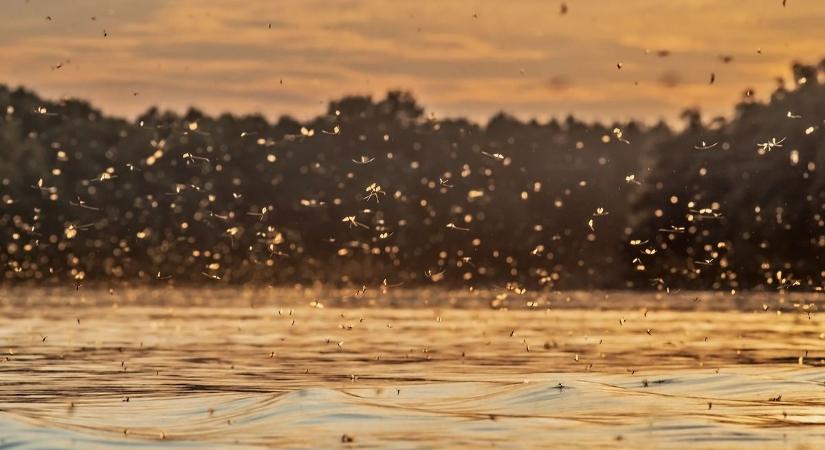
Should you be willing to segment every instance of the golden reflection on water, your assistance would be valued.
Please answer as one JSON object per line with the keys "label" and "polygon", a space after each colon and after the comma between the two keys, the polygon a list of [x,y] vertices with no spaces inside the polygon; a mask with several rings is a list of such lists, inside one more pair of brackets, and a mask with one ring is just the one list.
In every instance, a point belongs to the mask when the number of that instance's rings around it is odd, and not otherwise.
{"label": "golden reflection on water", "polygon": [[49,442],[56,448],[106,448],[114,445],[224,447],[381,447],[412,448],[545,447],[550,443],[583,448],[816,448],[825,443],[825,342],[817,297],[749,296],[733,302],[721,295],[689,294],[658,299],[652,294],[558,294],[529,301],[543,306],[524,309],[522,299],[508,299],[510,310],[494,310],[486,306],[493,293],[464,294],[423,291],[359,297],[344,293],[283,291],[239,292],[223,291],[82,291],[5,290],[0,295],[0,447]]}

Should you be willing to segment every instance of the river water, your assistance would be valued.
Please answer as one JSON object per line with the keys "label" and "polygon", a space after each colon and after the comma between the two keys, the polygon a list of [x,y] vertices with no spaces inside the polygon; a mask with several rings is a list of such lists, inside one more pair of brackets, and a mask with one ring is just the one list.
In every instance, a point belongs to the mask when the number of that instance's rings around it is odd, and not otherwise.
{"label": "river water", "polygon": [[398,291],[390,293],[298,290],[86,289],[77,290],[5,289],[0,295],[0,449],[175,448],[580,448],[825,449],[825,327],[817,311],[822,309],[821,295],[725,294],[556,293],[537,296],[481,292]]}

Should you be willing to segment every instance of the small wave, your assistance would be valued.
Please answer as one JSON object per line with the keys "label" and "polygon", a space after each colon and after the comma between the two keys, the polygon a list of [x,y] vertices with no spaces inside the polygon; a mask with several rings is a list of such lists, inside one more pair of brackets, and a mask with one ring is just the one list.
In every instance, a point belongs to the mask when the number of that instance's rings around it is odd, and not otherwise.
{"label": "small wave", "polygon": [[[99,401],[77,405],[72,412],[42,406],[22,415],[5,413],[0,418],[0,449],[149,448],[230,448],[263,447],[295,448],[340,446],[344,434],[359,445],[392,448],[427,448],[438,446],[473,448],[480,446],[535,443],[566,442],[572,449],[597,447],[620,441],[635,448],[659,448],[669,442],[679,447],[690,441],[692,448],[707,448],[732,442],[757,448],[782,441],[812,442],[825,440],[825,434],[817,427],[800,431],[799,425],[825,423],[822,407],[810,405],[809,380],[795,372],[778,370],[771,372],[698,372],[664,373],[660,377],[574,373],[534,376],[526,382],[435,383],[379,388],[305,388],[278,394],[205,394],[174,398],[138,397],[127,402]],[[796,428],[794,434],[770,432],[772,427]],[[782,399],[767,398],[776,390],[784,393]]]}

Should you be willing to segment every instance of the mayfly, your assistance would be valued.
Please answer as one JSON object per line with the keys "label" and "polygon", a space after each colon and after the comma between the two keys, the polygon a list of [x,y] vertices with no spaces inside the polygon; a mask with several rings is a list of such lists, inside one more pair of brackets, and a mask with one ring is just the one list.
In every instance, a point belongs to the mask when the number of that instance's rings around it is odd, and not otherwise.
{"label": "mayfly", "polygon": [[620,128],[616,127],[612,131],[617,140],[626,144],[630,144],[630,141],[625,138],[623,132]]}
{"label": "mayfly", "polygon": [[694,214],[697,220],[712,219],[719,219],[723,218],[722,213],[713,210],[709,208],[704,208],[697,210],[692,209],[688,211]]}
{"label": "mayfly", "polygon": [[760,155],[771,151],[775,148],[780,148],[784,146],[782,145],[786,138],[783,137],[782,139],[778,140],[778,142],[776,138],[771,138],[771,140],[761,143],[757,144],[757,148]]}
{"label": "mayfly", "polygon": [[350,228],[355,227],[362,227],[368,229],[370,227],[366,225],[357,221],[355,216],[345,216],[342,220],[342,222],[347,223],[349,224]]}
{"label": "mayfly", "polygon": [[32,186],[32,188],[37,189],[43,192],[52,192],[57,190],[53,187],[44,187],[44,183],[43,178],[39,178],[37,184]]}
{"label": "mayfly", "polygon": [[395,284],[389,284],[387,278],[384,278],[382,282],[382,287],[385,289],[397,287],[399,287],[403,285],[403,282],[402,282]]}
{"label": "mayfly", "polygon": [[482,150],[481,154],[489,158],[499,161],[501,161],[505,159],[504,155],[500,153],[490,153],[483,151]]}
{"label": "mayfly", "polygon": [[41,106],[37,108],[36,107],[35,111],[37,114],[49,116],[58,116],[58,114],[56,113],[50,113],[46,107]]}
{"label": "mayfly", "polygon": [[70,205],[94,211],[98,211],[100,209],[99,208],[88,205],[84,200],[81,200],[78,196],[77,202],[68,201]]}
{"label": "mayfly", "polygon": [[102,182],[111,180],[118,177],[116,176],[118,175],[113,175],[112,173],[108,172],[103,172],[98,176],[92,179],[91,179],[87,181],[94,182]]}
{"label": "mayfly", "polygon": [[436,282],[441,281],[444,277],[445,272],[446,274],[446,270],[441,272],[435,273],[428,269],[424,273],[427,278],[434,282]]}
{"label": "mayfly", "polygon": [[78,231],[86,230],[94,226],[94,222],[89,224],[79,225],[70,224],[64,229],[64,233],[67,239],[72,239],[76,236]]}
{"label": "mayfly", "polygon": [[187,165],[194,164],[198,162],[200,162],[208,164],[210,162],[209,158],[196,156],[192,154],[187,152],[182,155],[183,159],[186,161]]}
{"label": "mayfly", "polygon": [[701,150],[708,150],[713,148],[717,146],[718,142],[712,143],[714,144],[709,144],[704,141],[700,141],[702,142],[698,145],[694,145],[694,149]]}
{"label": "mayfly", "polygon": [[269,211],[268,207],[262,207],[260,211],[261,212],[257,212],[251,211],[246,213],[247,215],[252,216],[259,217],[259,221],[263,221],[263,220],[265,216],[268,212]]}
{"label": "mayfly", "polygon": [[364,165],[372,163],[375,159],[375,157],[370,157],[363,155],[356,159],[352,159],[353,162],[360,165]]}
{"label": "mayfly", "polygon": [[382,190],[382,187],[376,183],[372,183],[364,189],[368,194],[362,199],[367,200],[374,198],[376,202],[379,202],[379,197],[382,195],[386,195],[386,192]]}
{"label": "mayfly", "polygon": [[239,233],[240,229],[237,227],[232,227],[228,228],[225,230],[225,234],[229,236],[231,244],[234,246],[234,237]]}

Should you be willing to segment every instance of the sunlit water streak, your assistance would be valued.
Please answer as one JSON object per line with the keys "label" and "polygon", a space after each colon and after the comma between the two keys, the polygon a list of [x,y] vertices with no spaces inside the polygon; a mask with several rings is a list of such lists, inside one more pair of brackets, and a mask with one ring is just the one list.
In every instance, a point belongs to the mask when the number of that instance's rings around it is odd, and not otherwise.
{"label": "sunlit water streak", "polygon": [[[539,308],[525,309],[521,297],[508,301],[512,310],[491,310],[486,305],[494,293],[463,294],[425,291],[351,297],[352,293],[280,291],[96,291],[83,288],[79,291],[9,290],[0,292],[0,448],[185,448],[434,448],[547,448],[550,444],[567,448],[819,448],[825,444],[825,386],[823,325],[816,313],[819,297],[740,296],[735,302],[721,295],[687,294],[658,298],[650,294],[565,294],[531,299]],[[317,299],[325,308],[308,306]]]}

